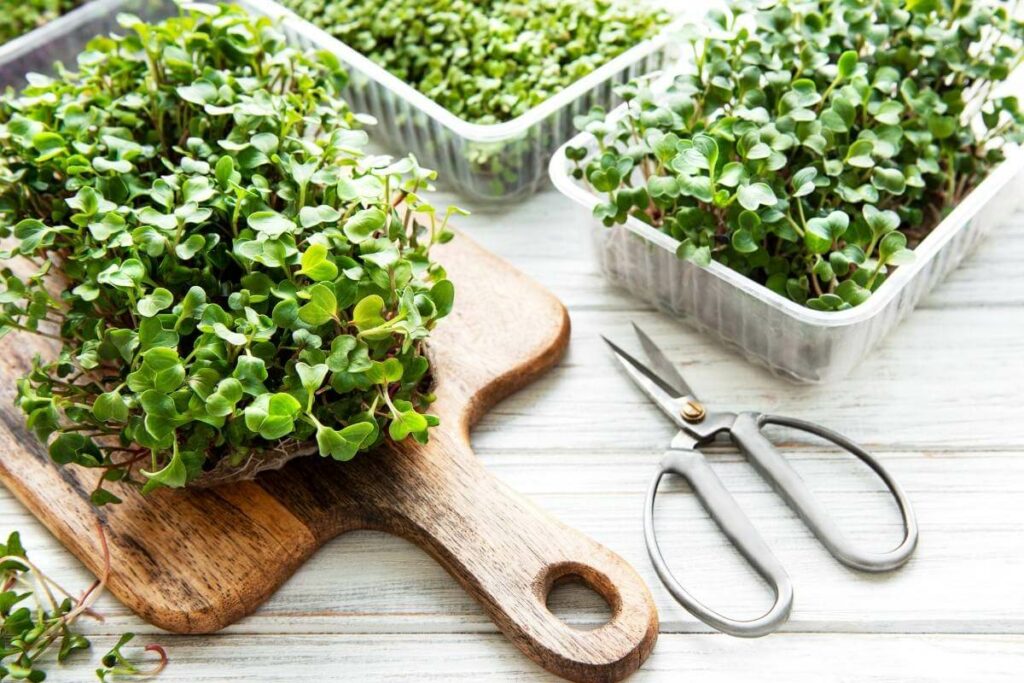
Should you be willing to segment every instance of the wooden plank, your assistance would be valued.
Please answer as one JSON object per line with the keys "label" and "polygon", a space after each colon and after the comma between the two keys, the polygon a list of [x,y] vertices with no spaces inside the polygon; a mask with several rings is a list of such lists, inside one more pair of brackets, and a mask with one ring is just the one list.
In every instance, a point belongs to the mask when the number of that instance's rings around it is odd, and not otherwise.
{"label": "wooden plank", "polygon": [[[934,683],[1017,682],[1024,665],[1024,636],[789,635],[779,634],[754,641],[741,640],[721,635],[665,635],[656,652],[630,681],[667,681],[698,680],[704,683],[735,683],[745,681],[785,681],[795,683],[865,682]],[[497,682],[514,681],[554,683],[558,680],[527,660],[503,639],[488,635],[447,634],[434,636],[380,635],[304,636],[293,633],[271,636],[178,637],[169,646],[171,664],[158,679],[161,683],[218,681],[293,680],[397,681],[402,680]],[[48,683],[78,683],[90,675],[83,655],[71,666],[52,668]],[[112,644],[113,638],[97,638],[95,652]]]}

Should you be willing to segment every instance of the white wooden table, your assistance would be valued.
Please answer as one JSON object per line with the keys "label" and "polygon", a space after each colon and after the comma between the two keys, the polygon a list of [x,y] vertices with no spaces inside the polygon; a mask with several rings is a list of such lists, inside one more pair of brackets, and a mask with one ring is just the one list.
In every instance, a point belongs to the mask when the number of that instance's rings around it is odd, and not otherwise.
{"label": "white wooden table", "polygon": [[[502,211],[480,207],[460,227],[554,291],[570,308],[573,330],[569,354],[557,369],[486,416],[473,434],[476,450],[495,473],[544,508],[625,556],[649,582],[660,611],[662,636],[635,680],[788,681],[1019,681],[1024,669],[1024,272],[1024,212],[995,229],[999,233],[942,285],[847,380],[828,386],[798,386],[785,382],[606,284],[592,263],[587,223],[577,208],[549,189],[519,206]],[[922,542],[908,566],[892,575],[862,575],[836,564],[794,515],[739,456],[726,450],[712,453],[713,465],[788,569],[796,586],[796,608],[782,632],[750,642],[711,632],[671,600],[653,573],[641,540],[641,505],[648,478],[674,430],[621,373],[598,336],[602,333],[630,342],[632,319],[652,333],[708,403],[813,418],[864,442],[906,487],[919,515]],[[105,623],[83,622],[94,637],[93,652],[51,672],[50,681],[89,681],[99,657],[124,630],[140,632],[139,643],[161,642],[172,659],[160,681],[343,680],[554,680],[505,640],[475,603],[428,556],[402,540],[360,531],[330,543],[255,613],[216,636],[184,637],[158,632],[106,595],[101,601]],[[678,575],[699,595],[728,614],[751,617],[769,605],[770,593],[726,541],[683,485],[668,485],[659,510],[663,544]],[[786,443],[790,459],[854,538],[879,550],[896,543],[900,532],[898,513],[874,477],[850,460],[810,444]],[[32,556],[68,586],[83,587],[92,578],[10,494],[0,488],[0,532],[19,528]],[[552,598],[552,608],[572,622],[599,624],[602,611],[585,589],[564,589]]]}

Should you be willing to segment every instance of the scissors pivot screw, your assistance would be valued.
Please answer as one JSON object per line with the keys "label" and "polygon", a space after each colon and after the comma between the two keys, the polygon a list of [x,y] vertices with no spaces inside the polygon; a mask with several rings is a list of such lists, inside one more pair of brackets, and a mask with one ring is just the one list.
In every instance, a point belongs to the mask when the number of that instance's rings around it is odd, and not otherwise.
{"label": "scissors pivot screw", "polygon": [[685,421],[693,423],[702,421],[706,415],[706,411],[704,407],[699,401],[690,400],[685,403],[680,412],[681,415]]}

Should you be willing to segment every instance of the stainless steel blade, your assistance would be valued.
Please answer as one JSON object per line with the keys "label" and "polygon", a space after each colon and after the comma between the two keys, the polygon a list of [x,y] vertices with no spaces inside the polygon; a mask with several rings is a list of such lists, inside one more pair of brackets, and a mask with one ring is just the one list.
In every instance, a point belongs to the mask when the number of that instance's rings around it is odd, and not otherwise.
{"label": "stainless steel blade", "polygon": [[634,382],[644,391],[653,402],[681,428],[686,428],[686,424],[680,414],[680,408],[683,398],[676,389],[662,380],[656,373],[605,337],[601,336],[611,348],[615,356]]}
{"label": "stainless steel blade", "polygon": [[664,354],[651,338],[634,322],[632,324],[644,350],[653,365],[654,369],[665,383],[674,387],[678,396],[686,396],[697,400],[696,395],[675,366]]}

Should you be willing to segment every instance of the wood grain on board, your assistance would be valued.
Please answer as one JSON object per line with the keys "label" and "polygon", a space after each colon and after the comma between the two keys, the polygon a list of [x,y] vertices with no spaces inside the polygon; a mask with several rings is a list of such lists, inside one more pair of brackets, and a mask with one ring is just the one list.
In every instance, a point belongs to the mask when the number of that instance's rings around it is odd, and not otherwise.
{"label": "wood grain on board", "polygon": [[[516,646],[548,670],[576,681],[618,680],[637,669],[651,651],[657,635],[657,614],[648,588],[633,569],[617,555],[552,518],[493,477],[479,463],[469,445],[468,429],[496,401],[530,382],[557,362],[568,344],[569,322],[565,309],[553,295],[464,237],[438,251],[457,289],[457,304],[451,317],[440,324],[429,346],[439,397],[432,410],[442,418],[428,445],[388,445],[346,464],[309,456],[248,482],[195,491],[159,491],[145,499],[127,490],[122,504],[97,510],[87,500],[97,473],[53,466],[12,402],[14,379],[23,375],[34,354],[53,355],[53,348],[34,338],[13,335],[0,343],[0,372],[4,377],[0,399],[0,479],[50,530],[96,574],[103,566],[95,522],[102,522],[111,550],[110,591],[147,621],[179,633],[213,632],[253,611],[320,546],[343,531],[369,528],[401,536],[421,546],[461,583]],[[552,585],[568,580],[583,582],[607,601],[613,613],[609,622],[589,631],[570,627],[549,611],[545,602]]]}

